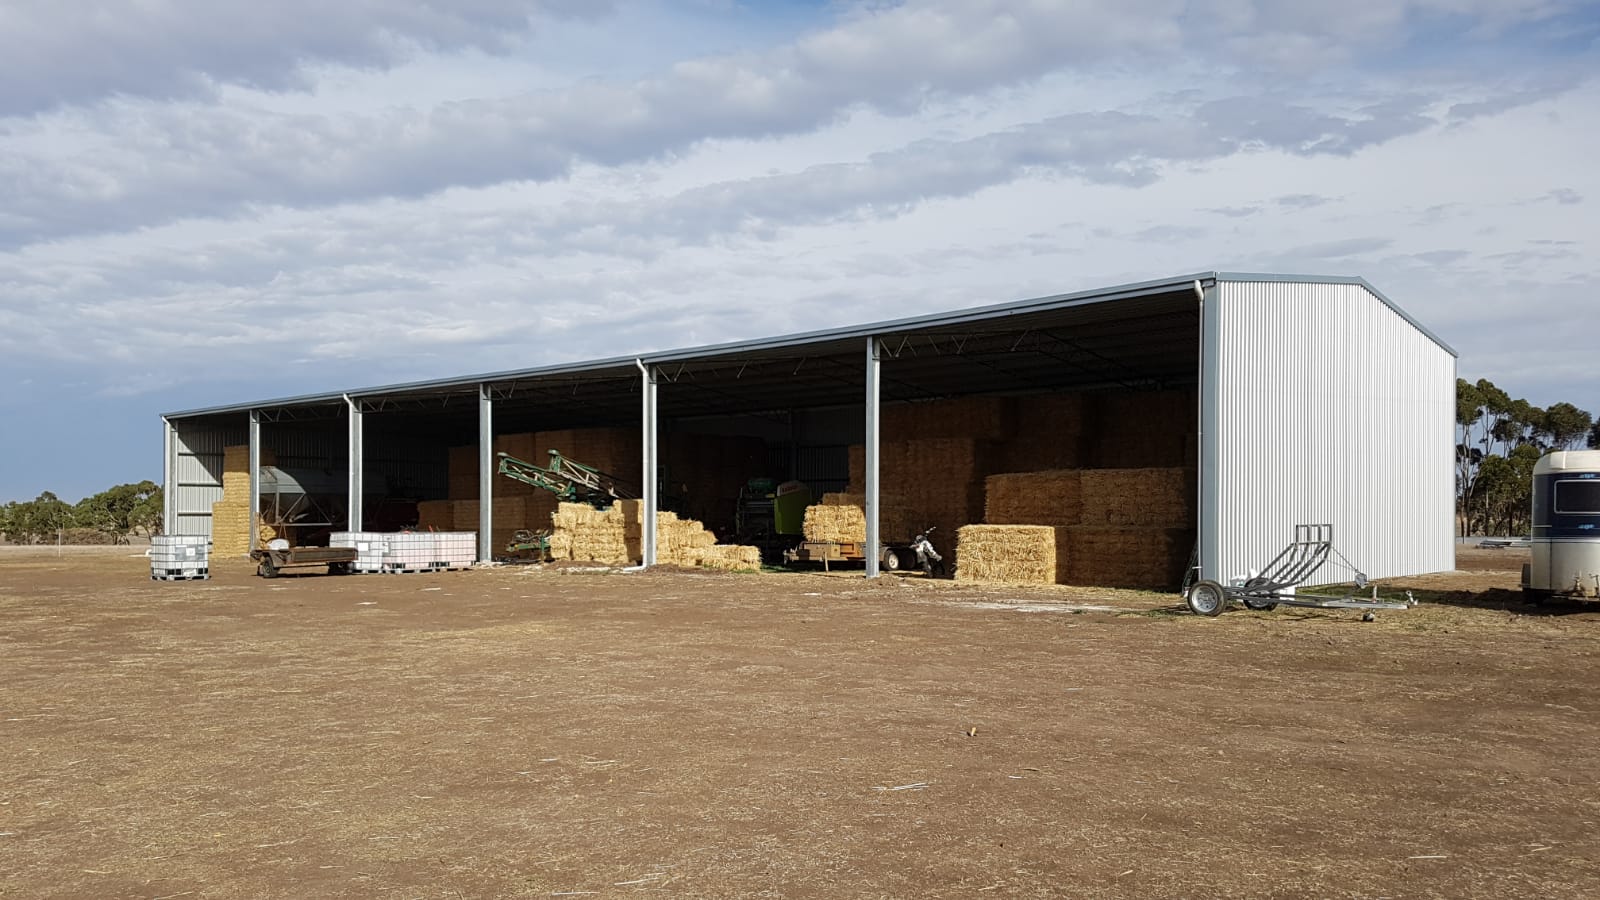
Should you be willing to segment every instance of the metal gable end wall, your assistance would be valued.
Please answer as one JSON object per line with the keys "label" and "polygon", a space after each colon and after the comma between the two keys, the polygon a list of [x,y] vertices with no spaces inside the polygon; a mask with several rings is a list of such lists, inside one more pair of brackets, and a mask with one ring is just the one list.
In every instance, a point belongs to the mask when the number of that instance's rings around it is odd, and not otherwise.
{"label": "metal gable end wall", "polygon": [[[1200,526],[1214,534],[1201,561],[1205,577],[1226,580],[1263,567],[1291,540],[1295,523],[1332,523],[1335,548],[1369,577],[1383,578],[1453,569],[1453,470],[1455,359],[1450,351],[1360,283],[1221,281],[1209,316],[1214,315],[1215,359],[1204,391],[1212,394],[1209,449],[1203,491],[1209,500]],[[1350,578],[1350,568],[1329,565],[1310,580],[1327,583]]]}

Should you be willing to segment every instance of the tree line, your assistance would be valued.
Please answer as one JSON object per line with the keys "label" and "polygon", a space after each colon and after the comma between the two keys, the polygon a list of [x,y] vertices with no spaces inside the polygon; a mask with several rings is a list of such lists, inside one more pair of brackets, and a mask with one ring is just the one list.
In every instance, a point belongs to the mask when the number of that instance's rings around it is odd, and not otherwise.
{"label": "tree line", "polygon": [[1458,378],[1456,421],[1456,520],[1462,534],[1526,535],[1531,527],[1531,500],[1533,469],[1538,460],[1548,452],[1586,447],[1600,449],[1600,425],[1590,413],[1563,401],[1541,409],[1522,399],[1515,399],[1486,379],[1473,383]]}
{"label": "tree line", "polygon": [[0,507],[0,537],[14,543],[52,543],[60,539],[72,543],[118,543],[131,535],[160,533],[163,525],[163,489],[150,480],[135,483],[118,485],[73,504],[67,503],[51,492],[45,491],[32,501],[12,501]]}
{"label": "tree line", "polygon": [[[1543,409],[1511,396],[1484,378],[1474,383],[1458,378],[1456,418],[1456,518],[1461,534],[1526,534],[1530,527],[1533,465],[1547,452],[1584,446],[1600,449],[1600,425],[1590,413],[1563,401]],[[8,503],[0,507],[0,537],[16,543],[51,542],[71,532],[75,542],[113,542],[131,535],[161,533],[164,497],[160,486],[148,480],[116,486],[70,505],[47,490],[32,501]]]}

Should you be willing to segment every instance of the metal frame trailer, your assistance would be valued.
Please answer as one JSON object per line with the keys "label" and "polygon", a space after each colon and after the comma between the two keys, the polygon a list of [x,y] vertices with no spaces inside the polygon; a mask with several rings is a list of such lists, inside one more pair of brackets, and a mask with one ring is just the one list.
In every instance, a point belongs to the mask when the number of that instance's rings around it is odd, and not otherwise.
{"label": "metal frame trailer", "polygon": [[296,567],[326,566],[329,574],[337,575],[350,574],[358,557],[358,552],[355,548],[327,547],[303,547],[269,548],[251,551],[251,557],[259,562],[257,574],[264,578],[276,578],[282,569]]}
{"label": "metal frame trailer", "polygon": [[1369,596],[1358,596],[1358,592],[1370,587],[1366,576],[1358,570],[1349,589],[1343,594],[1297,593],[1295,587],[1304,583],[1332,557],[1337,557],[1354,571],[1354,566],[1332,547],[1332,524],[1304,524],[1295,526],[1294,540],[1257,574],[1230,584],[1203,579],[1188,587],[1185,598],[1190,611],[1206,616],[1219,616],[1230,603],[1237,602],[1252,610],[1271,610],[1280,605],[1297,607],[1357,609],[1364,610],[1403,610],[1417,604],[1408,590],[1404,600],[1380,598],[1374,585]]}

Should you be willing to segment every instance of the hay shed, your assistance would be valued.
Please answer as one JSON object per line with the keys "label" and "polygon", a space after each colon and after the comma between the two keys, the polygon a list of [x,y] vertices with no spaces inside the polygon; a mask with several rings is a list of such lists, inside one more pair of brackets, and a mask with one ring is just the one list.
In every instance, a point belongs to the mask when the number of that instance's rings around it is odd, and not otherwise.
{"label": "hay shed", "polygon": [[[663,512],[674,511],[732,542],[744,526],[741,494],[752,478],[803,482],[814,497],[837,494],[814,524],[821,532],[862,537],[872,548],[929,526],[958,558],[960,528],[989,525],[1045,528],[1073,544],[1047,567],[1089,579],[1168,583],[1193,555],[1203,577],[1225,579],[1259,566],[1281,548],[1296,522],[1332,523],[1337,547],[1376,578],[1450,569],[1455,352],[1391,300],[1361,278],[1206,272],[827,330],[591,361],[213,406],[163,415],[168,531],[204,535],[234,553],[260,540],[261,460],[319,469],[349,485],[335,513],[343,530],[380,530],[397,523],[475,529],[486,560],[514,530],[552,521],[558,499],[496,475],[497,452],[539,458],[551,449],[603,469],[637,489],[640,561],[662,562]],[[973,531],[989,559],[1046,561],[1039,548],[999,548],[996,534]],[[1149,571],[1133,571],[1114,549],[1130,545],[1161,558]],[[866,575],[877,575],[876,553],[867,553]]]}

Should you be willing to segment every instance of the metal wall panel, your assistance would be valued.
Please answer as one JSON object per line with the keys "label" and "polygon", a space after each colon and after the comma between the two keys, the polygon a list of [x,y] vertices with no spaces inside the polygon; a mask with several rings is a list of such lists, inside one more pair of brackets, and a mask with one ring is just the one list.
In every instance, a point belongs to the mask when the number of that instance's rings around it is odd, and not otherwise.
{"label": "metal wall panel", "polygon": [[243,444],[247,438],[247,428],[241,415],[237,424],[173,420],[177,449],[173,473],[174,483],[165,486],[165,490],[172,494],[171,504],[176,520],[164,524],[168,534],[211,536],[212,505],[222,498],[223,447]]}
{"label": "metal wall panel", "polygon": [[[1452,533],[1455,360],[1450,353],[1359,285],[1224,281],[1216,305],[1218,345],[1214,382],[1203,389],[1216,392],[1214,435],[1216,503],[1204,511],[1201,527],[1215,529],[1214,558],[1202,559],[1205,577],[1224,580],[1263,566],[1290,540],[1295,523],[1333,523],[1335,548],[1370,577],[1381,578],[1453,569]],[[1312,581],[1336,581],[1352,575],[1348,566],[1330,565]]]}

